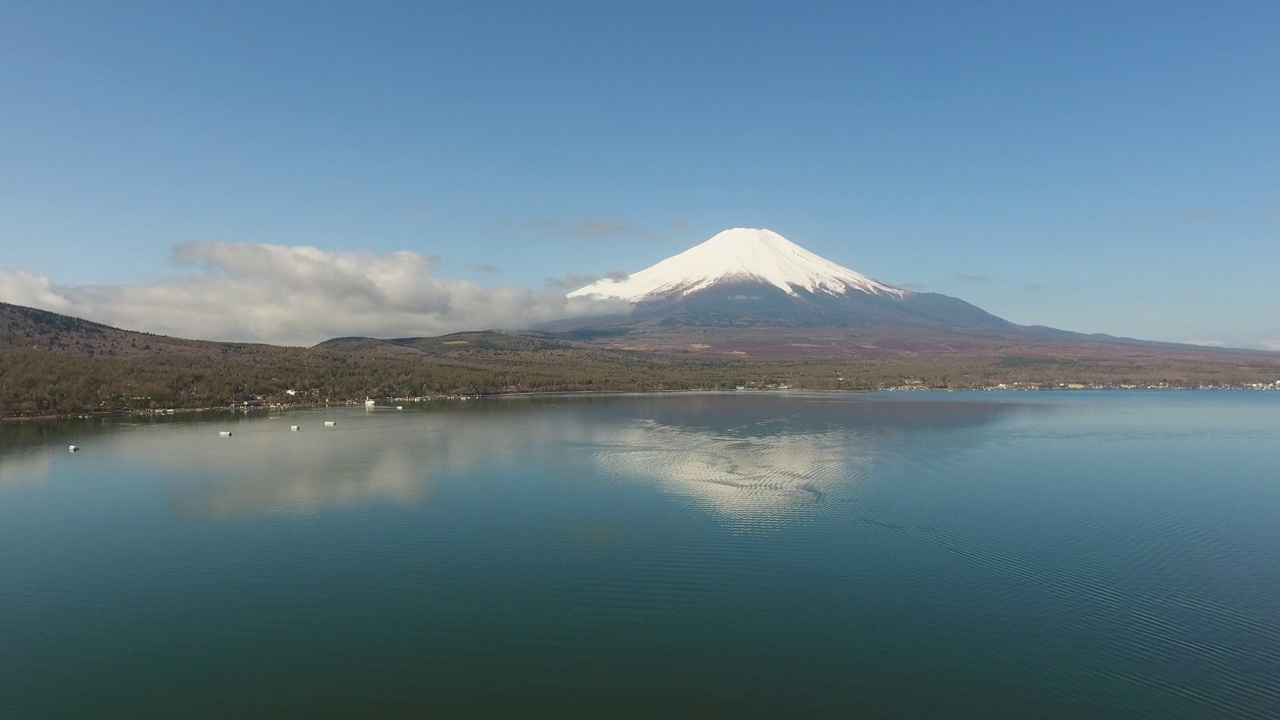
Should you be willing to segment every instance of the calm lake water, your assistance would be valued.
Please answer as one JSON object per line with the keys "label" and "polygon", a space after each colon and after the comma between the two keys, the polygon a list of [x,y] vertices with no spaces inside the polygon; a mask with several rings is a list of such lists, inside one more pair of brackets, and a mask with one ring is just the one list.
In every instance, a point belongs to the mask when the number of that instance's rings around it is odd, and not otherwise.
{"label": "calm lake water", "polygon": [[406,407],[405,411],[345,408],[268,417],[203,414],[150,420],[74,421],[0,426],[0,717],[486,716],[1087,718],[1280,717],[1280,392],[1077,393],[1014,394],[734,394],[499,399]]}

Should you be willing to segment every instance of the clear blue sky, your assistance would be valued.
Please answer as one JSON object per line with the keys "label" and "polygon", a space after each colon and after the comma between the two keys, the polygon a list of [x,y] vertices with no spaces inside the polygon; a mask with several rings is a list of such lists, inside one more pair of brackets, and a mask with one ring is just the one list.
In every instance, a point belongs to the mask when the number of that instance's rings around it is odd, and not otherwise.
{"label": "clear blue sky", "polygon": [[46,279],[66,295],[104,286],[161,284],[201,273],[199,265],[174,265],[172,249],[185,243],[258,243],[384,255],[401,249],[440,258],[430,276],[544,290],[548,279],[638,270],[733,226],[768,227],[823,256],[888,283],[958,296],[1014,321],[1147,338],[1280,346],[1280,2],[706,3],[348,3],[44,2],[0,3],[0,270]]}

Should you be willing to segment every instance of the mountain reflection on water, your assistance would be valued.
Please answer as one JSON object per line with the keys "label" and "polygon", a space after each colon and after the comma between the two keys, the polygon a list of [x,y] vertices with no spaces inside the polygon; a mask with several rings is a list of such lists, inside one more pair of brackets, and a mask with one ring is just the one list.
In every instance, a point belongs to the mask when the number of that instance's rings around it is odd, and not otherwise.
{"label": "mountain reflection on water", "polygon": [[[822,503],[849,501],[878,465],[942,461],[980,439],[970,431],[1027,406],[987,403],[893,403],[819,399],[812,402],[779,404],[766,399],[694,395],[645,399],[559,398],[552,401],[519,399],[439,412],[347,414],[334,429],[321,429],[318,415],[304,414],[302,433],[281,432],[290,420],[249,423],[223,442],[205,430],[182,455],[143,453],[173,476],[195,472],[199,482],[176,484],[174,507],[184,516],[217,518],[279,513],[304,513],[382,503],[413,505],[430,501],[436,481],[482,485],[496,477],[549,474],[574,478],[648,483],[734,521],[794,519],[820,509]],[[931,434],[925,447],[918,442],[922,426],[948,432]]]}
{"label": "mountain reflection on water", "polygon": [[[794,519],[819,511],[824,503],[851,502],[874,471],[892,465],[945,462],[981,439],[970,431],[1026,406],[981,403],[920,405],[915,403],[847,402],[819,399],[786,408],[786,414],[776,415],[779,406],[752,398],[696,397],[678,406],[655,404],[650,408],[654,417],[599,428],[594,438],[596,461],[606,472],[654,484],[738,522],[755,519],[769,522]],[[905,435],[929,429],[947,429],[948,433],[931,433],[928,446],[910,441]]]}
{"label": "mountain reflection on water", "polygon": [[[142,468],[169,483],[175,509],[182,516],[216,519],[282,513],[308,513],[386,503],[409,506],[429,502],[438,477],[449,476],[452,482],[484,483],[486,477],[517,475],[534,467],[563,475],[648,483],[730,518],[793,519],[822,503],[851,500],[874,469],[889,464],[942,462],[983,439],[979,427],[1033,407],[1017,403],[872,401],[860,396],[759,396],[692,394],[676,396],[523,398],[395,412],[359,412],[346,409],[302,412],[274,418],[220,415],[85,423],[61,423],[5,428],[10,452],[0,453],[0,485],[40,483],[52,469],[50,442],[80,442],[84,452],[62,461],[93,468],[97,457]],[[334,429],[322,426],[327,418],[339,418]],[[231,430],[233,437],[218,437],[221,429]],[[289,432],[290,424],[301,424],[301,432]]]}

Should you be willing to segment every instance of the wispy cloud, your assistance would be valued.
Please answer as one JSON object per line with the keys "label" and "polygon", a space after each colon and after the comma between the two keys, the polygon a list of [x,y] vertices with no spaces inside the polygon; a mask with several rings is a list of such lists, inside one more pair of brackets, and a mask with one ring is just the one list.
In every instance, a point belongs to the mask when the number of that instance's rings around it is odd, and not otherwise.
{"label": "wispy cloud", "polygon": [[957,280],[968,282],[980,282],[984,283],[993,280],[993,276],[982,274],[959,274],[955,276]]}
{"label": "wispy cloud", "polygon": [[312,247],[232,243],[191,243],[177,246],[171,254],[176,265],[201,269],[197,276],[177,276],[139,285],[59,285],[46,276],[0,269],[0,300],[52,310],[128,329],[203,339],[309,344],[343,335],[398,336],[435,335],[466,329],[518,329],[556,318],[618,312],[618,304],[586,299],[567,300],[562,292],[512,286],[488,288],[469,281],[432,276],[437,259],[407,250],[383,255],[360,252],[329,252]]}
{"label": "wispy cloud", "polygon": [[1021,286],[1021,290],[1026,293],[1036,293],[1044,290],[1048,287],[1042,283],[1032,283]]}
{"label": "wispy cloud", "polygon": [[591,274],[582,275],[576,274],[568,274],[563,276],[547,279],[547,287],[563,291],[570,291],[578,289],[604,279],[620,282],[628,279],[629,274],[623,271],[617,270],[607,272],[603,276]]}
{"label": "wispy cloud", "polygon": [[600,280],[600,276],[590,274],[586,275],[573,274],[571,273],[560,277],[548,278],[546,282],[547,287],[557,290],[566,291],[575,290]]}
{"label": "wispy cloud", "polygon": [[570,228],[569,234],[574,237],[589,238],[604,238],[627,234],[630,230],[624,226],[610,221],[588,220]]}
{"label": "wispy cloud", "polygon": [[619,223],[607,220],[587,219],[576,223],[572,223],[556,220],[539,220],[526,223],[526,229],[574,239],[601,239],[625,235],[635,232],[633,228]]}
{"label": "wispy cloud", "polygon": [[1200,339],[1198,340],[1190,340],[1186,341],[1186,344],[1208,347],[1227,347],[1228,343],[1219,340],[1205,339]]}
{"label": "wispy cloud", "polygon": [[1177,219],[1186,222],[1203,222],[1215,218],[1218,213],[1212,208],[1203,206],[1199,207],[1189,208],[1176,214]]}
{"label": "wispy cloud", "polygon": [[1258,346],[1266,350],[1280,352],[1280,339],[1266,339],[1258,342]]}
{"label": "wispy cloud", "polygon": [[406,204],[396,209],[396,214],[407,217],[415,217],[423,215],[427,213],[429,209],[429,205],[425,202],[421,201],[417,201]]}
{"label": "wispy cloud", "polygon": [[502,272],[498,266],[486,263],[472,268],[473,273],[485,275],[494,275]]}
{"label": "wispy cloud", "polygon": [[659,228],[638,224],[605,219],[588,218],[576,222],[554,219],[540,219],[517,223],[501,223],[504,231],[531,232],[570,240],[605,240],[613,238],[624,238],[651,242],[685,235],[693,230],[693,223],[687,219],[679,219],[670,225],[664,225]]}

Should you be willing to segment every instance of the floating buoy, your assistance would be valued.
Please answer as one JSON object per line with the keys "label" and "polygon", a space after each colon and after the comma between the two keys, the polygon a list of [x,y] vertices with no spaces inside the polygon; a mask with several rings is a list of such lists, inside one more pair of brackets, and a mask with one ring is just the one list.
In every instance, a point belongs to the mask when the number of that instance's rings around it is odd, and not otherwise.
{"label": "floating buoy", "polygon": [[296,432],[300,429],[298,425],[290,425],[290,431]]}
{"label": "floating buoy", "polygon": [[78,451],[79,447],[75,445],[69,445],[68,447],[68,451],[72,453],[74,453]]}
{"label": "floating buoy", "polygon": [[229,437],[233,434],[232,433],[231,431],[219,431],[219,435],[222,437]]}
{"label": "floating buoy", "polygon": [[324,424],[325,427],[334,427],[336,426],[336,422],[334,421],[325,421]]}

